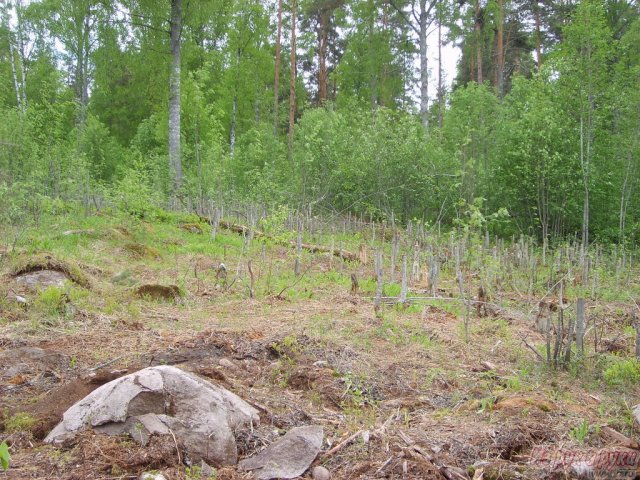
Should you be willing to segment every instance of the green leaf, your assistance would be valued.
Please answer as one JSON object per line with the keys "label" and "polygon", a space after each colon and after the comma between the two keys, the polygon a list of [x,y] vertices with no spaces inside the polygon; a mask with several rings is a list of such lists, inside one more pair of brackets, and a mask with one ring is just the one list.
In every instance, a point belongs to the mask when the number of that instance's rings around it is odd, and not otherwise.
{"label": "green leaf", "polygon": [[9,467],[10,457],[7,443],[3,441],[1,445],[0,443],[0,466],[1,464],[3,470],[7,471]]}

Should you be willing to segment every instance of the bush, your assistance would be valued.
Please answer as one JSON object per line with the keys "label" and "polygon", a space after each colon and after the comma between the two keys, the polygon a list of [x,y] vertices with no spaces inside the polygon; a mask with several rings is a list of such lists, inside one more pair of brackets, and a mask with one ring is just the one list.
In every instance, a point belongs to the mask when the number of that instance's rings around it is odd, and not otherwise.
{"label": "bush", "polygon": [[144,168],[141,162],[136,162],[133,166],[125,171],[121,178],[114,186],[110,194],[111,199],[116,207],[119,211],[138,218],[148,218],[152,216],[158,208],[162,195],[151,186],[148,172]]}

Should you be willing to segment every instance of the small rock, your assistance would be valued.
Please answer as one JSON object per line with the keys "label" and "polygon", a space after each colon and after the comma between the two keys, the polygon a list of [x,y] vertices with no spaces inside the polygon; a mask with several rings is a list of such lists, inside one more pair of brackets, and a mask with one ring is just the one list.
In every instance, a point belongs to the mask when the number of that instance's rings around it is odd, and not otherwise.
{"label": "small rock", "polygon": [[202,479],[203,478],[216,478],[217,470],[212,467],[202,460],[200,464],[200,466],[201,470],[200,470]]}
{"label": "small rock", "polygon": [[581,462],[576,462],[571,465],[572,472],[578,477],[576,478],[582,479],[593,478],[594,474],[593,466],[589,462],[585,461],[579,461]]}
{"label": "small rock", "polygon": [[218,363],[219,363],[219,365],[224,367],[227,368],[233,368],[235,367],[234,363],[230,360],[226,358],[221,358]]}
{"label": "small rock", "polygon": [[319,360],[313,363],[313,365],[317,367],[323,367],[328,365],[328,362],[324,360]]}
{"label": "small rock", "polygon": [[633,407],[632,408],[632,413],[634,420],[635,425],[636,427],[640,427],[640,404],[638,404]]}
{"label": "small rock", "polygon": [[493,363],[489,361],[484,361],[480,364],[483,370],[481,371],[496,371],[497,369],[496,365]]}
{"label": "small rock", "polygon": [[294,427],[283,437],[275,441],[258,454],[240,462],[239,467],[244,470],[252,471],[257,480],[285,479],[293,479],[303,474],[315,459],[320,451],[323,440],[323,428],[319,426]]}
{"label": "small rock", "polygon": [[316,466],[312,471],[312,479],[315,480],[329,480],[331,477],[329,470],[324,467],[320,466]]}
{"label": "small rock", "polygon": [[147,472],[145,472],[140,475],[139,479],[142,480],[167,480],[165,476],[163,474],[159,473]]}
{"label": "small rock", "polygon": [[18,303],[23,304],[27,304],[27,300],[26,298],[19,295],[15,295],[15,299]]}

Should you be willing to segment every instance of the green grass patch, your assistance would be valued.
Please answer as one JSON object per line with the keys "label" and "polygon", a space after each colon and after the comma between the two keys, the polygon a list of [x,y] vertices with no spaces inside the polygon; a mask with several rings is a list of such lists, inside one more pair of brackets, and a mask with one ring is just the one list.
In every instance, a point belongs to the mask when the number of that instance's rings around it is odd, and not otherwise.
{"label": "green grass patch", "polygon": [[603,377],[606,383],[610,386],[619,387],[634,386],[640,384],[640,362],[636,359],[620,359],[614,356],[610,357],[610,365],[603,370]]}
{"label": "green grass patch", "polygon": [[37,420],[29,414],[24,412],[20,412],[13,415],[5,420],[5,431],[8,433],[13,433],[21,431],[28,431],[36,424]]}

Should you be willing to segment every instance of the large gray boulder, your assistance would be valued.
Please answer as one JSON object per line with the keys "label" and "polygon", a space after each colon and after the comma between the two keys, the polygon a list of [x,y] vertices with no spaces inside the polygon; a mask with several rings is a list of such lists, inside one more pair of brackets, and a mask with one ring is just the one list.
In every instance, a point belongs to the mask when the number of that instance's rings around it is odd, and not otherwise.
{"label": "large gray boulder", "polygon": [[63,416],[63,420],[45,437],[45,442],[60,444],[71,439],[81,430],[92,428],[98,432],[114,435],[128,433],[137,441],[145,445],[152,434],[172,434],[184,445],[191,460],[195,462],[203,461],[216,466],[235,465],[238,457],[235,436],[239,430],[251,428],[259,423],[258,411],[234,394],[194,375],[172,366],[158,366],[147,368],[115,380],[100,387],[68,409]]}

